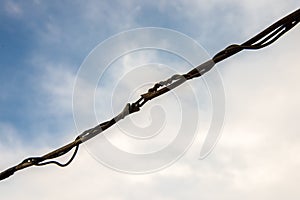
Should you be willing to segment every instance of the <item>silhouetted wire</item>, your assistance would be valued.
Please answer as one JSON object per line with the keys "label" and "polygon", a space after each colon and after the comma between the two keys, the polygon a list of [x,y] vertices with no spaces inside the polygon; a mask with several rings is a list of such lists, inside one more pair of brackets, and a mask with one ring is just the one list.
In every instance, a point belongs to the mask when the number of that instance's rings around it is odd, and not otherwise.
{"label": "silhouetted wire", "polygon": [[[241,45],[235,44],[229,46],[215,55],[212,59],[196,67],[186,74],[180,75],[176,74],[167,80],[158,82],[144,94],[142,94],[140,99],[133,103],[128,103],[120,114],[110,120],[105,122],[85,131],[81,134],[72,142],[41,157],[31,157],[24,160],[19,164],[0,173],[0,180],[7,178],[15,173],[15,172],[31,166],[42,166],[50,164],[54,164],[61,167],[65,167],[71,163],[77,154],[80,144],[92,138],[102,132],[130,114],[139,111],[142,106],[148,101],[161,95],[169,91],[182,84],[186,81],[201,76],[207,72],[217,63],[243,50],[255,50],[263,48],[273,43],[297,24],[300,22],[300,9],[299,9],[276,22],[258,34],[242,44]],[[57,161],[50,160],[59,157],[69,152],[69,151],[75,148],[75,149],[70,159],[64,164]]]}

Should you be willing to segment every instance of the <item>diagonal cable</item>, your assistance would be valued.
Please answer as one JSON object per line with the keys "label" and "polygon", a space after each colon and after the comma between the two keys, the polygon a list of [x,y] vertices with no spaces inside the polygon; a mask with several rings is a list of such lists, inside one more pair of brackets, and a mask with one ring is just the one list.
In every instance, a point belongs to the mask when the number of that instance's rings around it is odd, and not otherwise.
{"label": "diagonal cable", "polygon": [[[299,23],[300,19],[300,9],[297,10],[281,19],[247,41],[240,45],[234,44],[227,47],[218,53],[210,60],[196,67],[187,73],[180,75],[176,74],[167,80],[156,83],[153,87],[149,89],[147,93],[141,95],[140,99],[133,103],[128,103],[120,114],[111,119],[83,132],[72,142],[45,155],[38,157],[31,157],[24,160],[19,164],[8,169],[0,173],[0,180],[6,179],[17,171],[33,166],[42,166],[50,164],[54,164],[63,167],[67,166],[73,161],[79,148],[79,145],[101,133],[116,123],[120,120],[125,118],[126,116],[139,111],[142,106],[147,102],[175,88],[189,80],[201,76],[207,72],[217,63],[243,50],[255,50],[263,48],[273,43],[283,35]],[[70,159],[67,163],[63,164],[52,159],[54,159],[67,153],[74,148],[75,148],[74,152]]]}

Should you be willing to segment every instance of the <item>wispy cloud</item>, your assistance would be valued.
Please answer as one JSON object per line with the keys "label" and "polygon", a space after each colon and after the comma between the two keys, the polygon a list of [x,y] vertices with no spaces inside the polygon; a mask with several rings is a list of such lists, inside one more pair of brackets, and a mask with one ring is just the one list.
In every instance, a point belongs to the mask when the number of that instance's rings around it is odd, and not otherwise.
{"label": "wispy cloud", "polygon": [[9,16],[10,15],[12,17],[21,17],[23,13],[23,11],[20,5],[20,4],[17,3],[13,1],[5,1],[5,6],[4,4],[5,10]]}

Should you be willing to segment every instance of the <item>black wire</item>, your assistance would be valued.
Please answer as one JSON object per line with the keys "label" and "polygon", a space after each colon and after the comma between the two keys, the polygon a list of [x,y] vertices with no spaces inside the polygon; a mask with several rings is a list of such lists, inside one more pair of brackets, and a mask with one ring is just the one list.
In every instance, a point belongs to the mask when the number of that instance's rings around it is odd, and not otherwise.
{"label": "black wire", "polygon": [[50,164],[55,164],[60,167],[65,167],[67,166],[72,162],[76,155],[78,151],[79,147],[79,146],[78,144],[75,148],[75,149],[71,157],[68,162],[67,162],[64,164],[61,163],[57,161],[49,161],[41,163],[33,164],[37,166],[42,166]]}
{"label": "black wire", "polygon": [[300,8],[292,13],[281,19],[270,26],[264,30],[247,41],[240,45],[234,44],[236,45],[231,45],[225,48],[225,49],[218,53],[213,57],[213,62],[217,63],[241,51],[245,49],[251,50],[255,50],[263,48],[273,43],[292,28],[298,24],[300,20]]}
{"label": "black wire", "polygon": [[[284,33],[287,31],[285,31],[286,27],[284,26],[282,26],[273,31],[270,35],[265,38],[260,42],[256,44],[254,44],[250,46],[246,46],[240,45],[243,49],[254,49],[254,50],[258,49],[263,48],[268,45],[274,42]],[[271,39],[272,38],[274,39]]]}

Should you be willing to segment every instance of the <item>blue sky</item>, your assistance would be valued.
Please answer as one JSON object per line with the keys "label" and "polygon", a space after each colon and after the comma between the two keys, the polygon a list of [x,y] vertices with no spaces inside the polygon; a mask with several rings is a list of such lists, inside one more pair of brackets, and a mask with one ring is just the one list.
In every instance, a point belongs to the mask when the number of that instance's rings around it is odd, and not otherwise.
{"label": "blue sky", "polygon": [[[0,143],[1,156],[0,171],[19,162],[26,157],[43,154],[74,139],[76,132],[72,110],[72,94],[77,72],[86,57],[95,46],[114,35],[134,28],[157,27],[172,29],[183,33],[199,42],[211,56],[231,43],[241,43],[275,21],[298,8],[300,4],[297,0],[275,0],[252,1],[226,0],[156,1],[42,1],[38,0],[28,1],[1,0],[0,5]],[[55,167],[33,168],[18,173],[10,179],[0,183],[0,192],[4,199],[51,199],[55,198],[92,199],[136,199],[147,198],[149,193],[156,199],[281,199],[299,199],[300,194],[296,186],[300,179],[298,170],[300,162],[298,154],[300,141],[298,123],[300,108],[299,82],[298,77],[300,71],[298,57],[300,37],[298,25],[272,46],[256,52],[242,52],[229,60],[217,65],[223,79],[226,97],[226,119],[221,139],[214,152],[206,160],[198,161],[198,155],[205,136],[200,136],[184,158],[165,170],[152,174],[138,176],[119,173],[102,166],[83,148],[70,167],[61,170]],[[139,57],[141,62],[152,58]],[[92,189],[82,190],[85,186]],[[16,193],[16,188],[22,188]],[[51,192],[47,189],[51,185]],[[74,188],[78,195],[74,195]]]}

